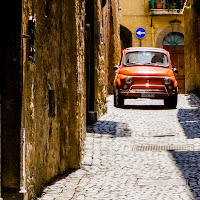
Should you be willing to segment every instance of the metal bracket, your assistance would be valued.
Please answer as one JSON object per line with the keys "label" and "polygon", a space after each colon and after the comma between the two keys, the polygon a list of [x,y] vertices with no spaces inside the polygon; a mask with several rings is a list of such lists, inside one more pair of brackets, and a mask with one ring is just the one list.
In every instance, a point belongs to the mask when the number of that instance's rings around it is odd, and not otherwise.
{"label": "metal bracket", "polygon": [[29,49],[28,60],[34,63],[35,63],[35,48],[34,44],[35,34],[35,20],[32,15],[31,17],[30,15],[28,22],[28,35],[25,35],[22,37],[30,39],[29,40],[29,47],[28,47]]}

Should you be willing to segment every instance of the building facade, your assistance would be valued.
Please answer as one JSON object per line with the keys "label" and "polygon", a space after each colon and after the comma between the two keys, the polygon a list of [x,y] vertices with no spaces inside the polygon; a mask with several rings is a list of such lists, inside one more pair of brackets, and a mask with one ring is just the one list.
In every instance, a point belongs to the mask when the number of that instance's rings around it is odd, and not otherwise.
{"label": "building facade", "polygon": [[[120,49],[119,23],[116,19],[118,15],[118,0],[99,0],[91,1],[73,0],[59,1],[51,0],[47,1],[41,0],[17,0],[11,4],[7,2],[5,6],[6,11],[5,24],[5,30],[3,34],[0,54],[2,63],[1,74],[1,97],[2,101],[1,108],[1,142],[2,146],[1,157],[1,181],[2,197],[6,200],[31,199],[36,197],[41,187],[59,175],[63,174],[69,169],[76,169],[80,167],[82,151],[84,147],[84,140],[86,132],[86,123],[92,123],[106,112],[106,96],[108,92],[108,74],[110,63],[118,62]],[[111,48],[117,49],[111,52]]]}
{"label": "building facade", "polygon": [[[173,67],[177,68],[179,72],[177,77],[179,84],[179,93],[185,93],[185,80],[184,55],[184,33],[185,35],[184,27],[184,23],[183,10],[184,2],[174,0],[168,1],[163,0],[161,8],[157,6],[157,0],[143,0],[145,1],[137,0],[133,1],[129,0],[120,0],[120,5],[121,9],[120,13],[121,15],[120,19],[121,45],[123,49],[131,45],[132,46],[154,47],[163,48],[169,51],[171,55]],[[146,33],[145,37],[143,39],[139,39],[136,35],[136,29],[141,28],[145,29]]]}

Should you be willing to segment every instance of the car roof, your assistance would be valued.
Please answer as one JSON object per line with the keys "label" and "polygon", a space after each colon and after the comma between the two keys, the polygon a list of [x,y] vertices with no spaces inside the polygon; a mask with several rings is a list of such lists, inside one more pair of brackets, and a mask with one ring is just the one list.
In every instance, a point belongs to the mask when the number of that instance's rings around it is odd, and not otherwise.
{"label": "car roof", "polygon": [[167,50],[161,48],[147,47],[129,47],[125,49],[127,52],[136,51],[152,51],[161,52],[165,53],[169,51],[165,51]]}

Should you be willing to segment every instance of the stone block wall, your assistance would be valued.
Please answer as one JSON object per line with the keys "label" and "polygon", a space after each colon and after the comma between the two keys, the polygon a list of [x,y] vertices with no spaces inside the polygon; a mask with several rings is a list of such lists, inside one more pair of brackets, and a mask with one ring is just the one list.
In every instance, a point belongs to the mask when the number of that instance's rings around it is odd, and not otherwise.
{"label": "stone block wall", "polygon": [[187,0],[187,6],[184,11],[185,27],[185,70],[186,76],[185,74],[186,84],[186,92],[191,92],[196,93],[200,95],[200,46],[200,18],[199,14],[195,11],[195,5],[195,1],[191,0]]}
{"label": "stone block wall", "polygon": [[[103,38],[107,36],[107,32],[104,30],[107,30],[106,24],[103,24],[103,20],[102,9],[103,9],[101,0],[96,0],[94,4],[94,18],[95,16],[94,23],[94,35],[95,33],[94,42],[94,71],[95,78],[94,76],[95,88],[95,111],[97,111],[98,117],[99,117],[106,113],[107,110],[106,101],[108,77],[108,72],[105,58],[106,58],[105,46],[105,42]],[[107,2],[105,6],[108,6],[108,2]],[[105,10],[104,13],[105,15]]]}
{"label": "stone block wall", "polygon": [[121,50],[120,31],[119,12],[119,5],[118,0],[110,0],[111,9],[110,10],[110,31],[109,36],[110,34],[109,47],[109,54],[108,59],[109,57],[108,72],[108,92],[109,94],[113,94],[113,85],[115,74],[113,68],[115,65],[119,65],[121,56]]}
{"label": "stone block wall", "polygon": [[[26,1],[24,0],[22,12],[23,34],[28,36],[28,20],[31,15],[35,20],[35,36],[34,40],[35,52],[35,61],[29,61],[28,56],[30,39],[26,38],[23,39],[23,77],[22,118],[22,137],[25,133],[25,140],[20,141],[25,145],[25,150],[22,150],[21,175],[21,186],[27,190],[29,199],[36,196],[42,186],[60,174],[62,174],[70,168],[78,168],[80,164],[82,148],[86,130],[85,113],[86,108],[85,61],[85,54],[84,50],[85,46],[84,40],[85,34],[84,26],[85,14],[84,1],[76,0],[69,0],[63,1],[51,0],[47,1],[40,0]],[[25,159],[23,164],[23,155],[25,155]]]}
{"label": "stone block wall", "polygon": [[[95,105],[95,109],[98,113],[98,117],[102,116],[107,110],[106,103],[106,97],[108,93],[113,93],[113,89],[114,73],[113,69],[114,65],[119,64],[121,53],[120,54],[121,49],[120,44],[120,28],[118,16],[118,0],[107,0],[105,5],[102,5],[102,0],[96,0],[95,9],[95,24],[94,24],[96,32],[95,34],[96,44],[94,48],[95,50],[95,89],[96,87],[95,94],[95,98],[96,100]],[[100,33],[98,33],[98,28],[100,22]],[[98,38],[99,36],[100,34],[100,38]]]}

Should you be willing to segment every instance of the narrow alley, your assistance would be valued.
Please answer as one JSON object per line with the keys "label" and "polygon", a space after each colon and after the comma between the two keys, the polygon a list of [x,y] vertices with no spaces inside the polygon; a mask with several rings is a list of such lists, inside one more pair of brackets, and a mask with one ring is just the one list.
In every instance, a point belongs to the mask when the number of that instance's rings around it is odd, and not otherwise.
{"label": "narrow alley", "polygon": [[82,165],[80,169],[72,171],[67,175],[60,177],[53,183],[43,189],[41,197],[36,198],[39,200],[104,200],[154,200],[158,199],[163,200],[179,200],[200,199],[200,109],[200,100],[195,94],[179,94],[178,104],[177,109],[166,109],[163,105],[163,100],[145,100],[141,99],[133,100],[125,100],[125,108],[121,109],[113,107],[113,95],[107,97],[108,112],[93,125],[87,127],[87,133],[83,155]]}

